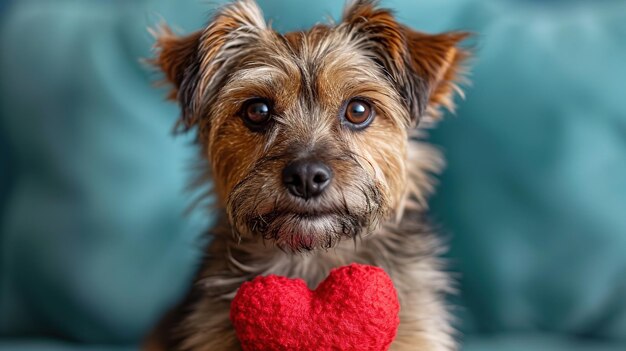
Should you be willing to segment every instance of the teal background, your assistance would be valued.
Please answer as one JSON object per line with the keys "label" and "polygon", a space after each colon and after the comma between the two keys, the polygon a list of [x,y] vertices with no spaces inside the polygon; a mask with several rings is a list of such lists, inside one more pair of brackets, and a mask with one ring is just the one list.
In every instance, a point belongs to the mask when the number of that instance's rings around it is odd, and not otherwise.
{"label": "teal background", "polygon": [[[195,153],[189,136],[170,135],[178,107],[163,100],[165,92],[150,86],[159,77],[139,62],[150,55],[151,39],[145,28],[164,19],[184,33],[201,27],[218,1],[66,1],[20,0],[0,3],[0,350],[132,350],[155,318],[182,293],[202,250],[201,233],[211,224],[211,211],[202,206],[184,215],[196,193],[185,190]],[[449,164],[432,203],[433,214],[450,246],[450,270],[458,277],[460,294],[454,299],[465,351],[609,351],[626,349],[626,2],[617,0],[588,1],[459,0],[389,0],[382,3],[395,9],[401,21],[427,31],[466,29],[477,32],[472,73],[466,101],[433,132],[431,140],[444,150]],[[259,2],[277,30],[306,28],[329,15],[337,19],[343,2],[333,0],[307,1],[267,0]]]}

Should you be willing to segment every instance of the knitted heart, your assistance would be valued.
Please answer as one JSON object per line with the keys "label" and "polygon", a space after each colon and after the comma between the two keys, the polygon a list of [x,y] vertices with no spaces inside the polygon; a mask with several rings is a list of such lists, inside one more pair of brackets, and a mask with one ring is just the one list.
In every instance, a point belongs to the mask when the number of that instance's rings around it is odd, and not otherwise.
{"label": "knitted heart", "polygon": [[389,276],[381,268],[365,265],[353,264],[332,270],[328,277],[314,290],[310,290],[302,279],[294,279],[273,275],[264,277],[260,276],[249,282],[242,284],[232,302],[230,316],[244,351],[332,350],[373,351],[383,351],[388,349],[395,336],[399,323],[399,304],[396,291]]}

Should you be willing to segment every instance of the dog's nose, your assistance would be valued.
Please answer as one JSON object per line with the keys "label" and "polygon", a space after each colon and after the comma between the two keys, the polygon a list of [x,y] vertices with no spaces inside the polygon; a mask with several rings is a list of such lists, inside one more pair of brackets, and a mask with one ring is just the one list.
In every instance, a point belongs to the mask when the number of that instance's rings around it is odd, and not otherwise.
{"label": "dog's nose", "polygon": [[321,195],[331,182],[332,176],[332,171],[327,165],[320,161],[307,159],[292,161],[283,169],[282,176],[283,183],[292,195],[306,199],[309,199]]}

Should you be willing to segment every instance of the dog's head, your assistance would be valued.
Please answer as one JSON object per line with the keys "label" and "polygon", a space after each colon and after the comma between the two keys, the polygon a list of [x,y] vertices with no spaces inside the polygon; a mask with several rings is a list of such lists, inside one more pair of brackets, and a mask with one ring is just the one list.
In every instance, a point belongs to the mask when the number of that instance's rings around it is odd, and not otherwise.
{"label": "dog's head", "polygon": [[259,8],[253,1],[239,1],[222,8],[205,29],[184,37],[176,36],[165,27],[157,36],[157,64],[174,87],[170,97],[179,101],[182,108],[181,125],[187,129],[197,127],[199,144],[209,162],[217,200],[226,210],[237,235],[258,235],[275,242],[281,248],[296,251],[330,247],[343,238],[351,238],[372,230],[395,213],[401,211],[407,197],[419,185],[411,184],[409,157],[411,132],[425,115],[432,116],[439,106],[452,106],[451,96],[456,87],[454,82],[466,53],[456,46],[468,35],[457,32],[431,35],[415,31],[397,22],[390,11],[378,8],[374,1],[363,0],[350,3],[345,10],[342,21],[335,25],[318,25],[307,31],[280,34],[268,27]]}

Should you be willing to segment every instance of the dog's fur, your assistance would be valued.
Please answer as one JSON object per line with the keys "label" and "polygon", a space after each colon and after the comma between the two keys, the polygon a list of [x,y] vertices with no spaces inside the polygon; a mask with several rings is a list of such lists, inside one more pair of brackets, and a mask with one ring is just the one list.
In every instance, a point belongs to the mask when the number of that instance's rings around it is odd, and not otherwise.
{"label": "dog's fur", "polygon": [[[439,118],[440,107],[453,108],[453,97],[467,52],[457,46],[468,34],[455,32],[433,35],[418,32],[398,23],[389,10],[379,8],[373,0],[359,0],[348,3],[340,24],[318,25],[306,31],[280,34],[269,28],[253,0],[244,0],[222,7],[205,29],[181,38],[165,27],[158,31],[155,63],[174,87],[170,96],[180,103],[183,112],[178,126],[184,130],[195,129],[203,159],[208,160],[204,180],[212,180],[220,217],[190,296],[155,330],[146,349],[209,351],[240,349],[229,316],[230,302],[241,283],[260,275],[274,274],[303,278],[313,288],[334,268],[356,262],[382,267],[393,278],[401,303],[401,323],[392,350],[448,351],[456,348],[443,296],[451,288],[438,257],[442,249],[425,220],[426,197],[433,191],[432,174],[439,172],[443,162],[437,150],[422,141],[423,129]],[[281,182],[281,170],[292,160],[305,156],[320,159],[335,173],[329,189],[321,197],[305,200],[290,195]],[[352,130],[341,123],[342,106],[353,96],[371,100],[376,112],[375,120],[364,130]],[[251,131],[240,118],[242,103],[257,96],[272,101],[272,125],[264,132]]]}

